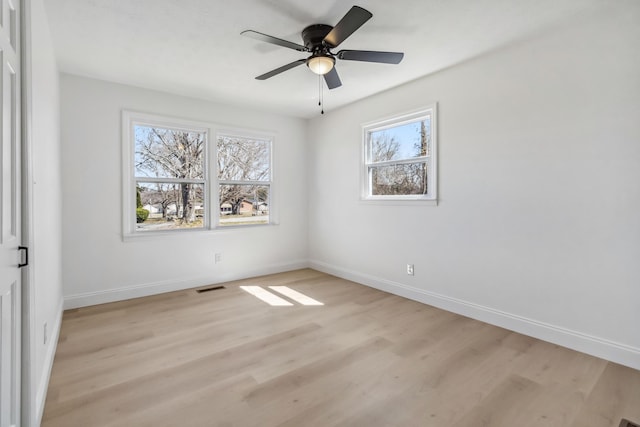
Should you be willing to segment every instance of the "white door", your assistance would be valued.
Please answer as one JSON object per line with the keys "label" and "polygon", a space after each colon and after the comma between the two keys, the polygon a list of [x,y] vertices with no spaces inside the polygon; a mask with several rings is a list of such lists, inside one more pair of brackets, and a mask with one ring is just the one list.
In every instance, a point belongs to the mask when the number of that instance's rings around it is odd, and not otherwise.
{"label": "white door", "polygon": [[21,243],[21,146],[20,105],[21,94],[20,87],[19,29],[20,17],[20,0],[0,0],[0,134],[1,140],[0,149],[0,427],[16,426],[20,425],[20,387],[21,375],[20,364],[21,330],[20,322],[21,292],[21,272],[19,266],[24,255],[18,250]]}

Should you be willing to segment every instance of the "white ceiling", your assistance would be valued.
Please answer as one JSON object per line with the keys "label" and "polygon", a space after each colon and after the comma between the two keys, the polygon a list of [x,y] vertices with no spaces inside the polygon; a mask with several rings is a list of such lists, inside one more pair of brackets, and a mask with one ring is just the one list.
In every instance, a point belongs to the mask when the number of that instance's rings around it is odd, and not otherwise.
{"label": "white ceiling", "polygon": [[530,37],[587,10],[605,4],[605,0],[360,0],[356,3],[332,0],[45,0],[59,68],[64,72],[205,99],[301,117],[318,116],[318,77],[303,65],[264,81],[254,80],[256,76],[306,56],[301,52],[265,43],[240,35],[241,31],[250,29],[302,44],[300,31],[308,25],[316,23],[335,25],[354,3],[369,10],[374,16],[337,49],[403,51],[406,58],[398,65],[380,64],[338,60],[337,69],[344,86],[324,93],[326,111],[333,109]]}

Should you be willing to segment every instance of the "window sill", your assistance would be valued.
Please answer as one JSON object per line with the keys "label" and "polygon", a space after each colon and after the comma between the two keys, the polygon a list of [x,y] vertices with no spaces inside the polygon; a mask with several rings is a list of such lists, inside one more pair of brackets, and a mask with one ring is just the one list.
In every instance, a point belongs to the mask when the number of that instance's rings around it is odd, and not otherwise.
{"label": "window sill", "polygon": [[154,240],[165,239],[173,239],[186,238],[190,239],[194,237],[204,237],[229,232],[237,233],[241,230],[255,230],[261,228],[265,228],[265,229],[278,226],[278,223],[271,223],[267,224],[261,224],[230,226],[224,226],[216,228],[191,230],[187,229],[166,231],[155,231],[132,233],[126,233],[122,234],[122,242],[128,242]]}
{"label": "window sill", "polygon": [[411,199],[409,198],[405,199],[391,198],[361,198],[360,203],[364,205],[371,205],[394,206],[412,206],[416,207],[433,206],[438,206],[438,199],[423,199],[415,198]]}

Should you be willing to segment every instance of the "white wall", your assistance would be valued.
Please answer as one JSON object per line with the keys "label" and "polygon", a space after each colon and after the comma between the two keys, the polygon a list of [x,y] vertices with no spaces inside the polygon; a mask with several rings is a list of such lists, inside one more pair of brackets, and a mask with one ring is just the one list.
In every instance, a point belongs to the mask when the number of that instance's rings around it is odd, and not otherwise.
{"label": "white wall", "polygon": [[[640,369],[640,309],[640,51],[640,2],[615,1],[593,14],[576,16],[545,33],[314,119],[310,124],[310,259],[316,268],[623,363]],[[438,101],[439,109],[439,207],[387,206],[359,201],[361,124]],[[415,277],[406,276],[406,263],[415,263]]]}
{"label": "white wall", "polygon": [[[24,425],[39,425],[38,421],[42,414],[50,370],[53,360],[62,311],[61,236],[61,201],[62,197],[60,171],[59,77],[45,11],[42,0],[32,0],[30,17],[31,63],[31,156],[32,183],[25,183],[31,196],[32,214],[30,228],[30,265],[31,293],[27,292],[33,308],[32,314],[31,361],[24,360],[30,364],[31,387],[30,406]],[[46,322],[48,331],[47,344],[44,343],[44,326]]]}
{"label": "white wall", "polygon": [[[306,168],[306,124],[304,120],[220,105],[143,89],[63,74],[61,80],[63,194],[63,274],[65,307],[81,306],[253,276],[306,266],[307,255]],[[274,189],[279,211],[279,225],[196,233],[177,233],[172,237],[145,238],[122,241],[122,220],[121,113],[124,109],[214,123],[234,128],[275,132],[273,152],[274,170]],[[220,263],[214,264],[214,252],[223,255]]]}

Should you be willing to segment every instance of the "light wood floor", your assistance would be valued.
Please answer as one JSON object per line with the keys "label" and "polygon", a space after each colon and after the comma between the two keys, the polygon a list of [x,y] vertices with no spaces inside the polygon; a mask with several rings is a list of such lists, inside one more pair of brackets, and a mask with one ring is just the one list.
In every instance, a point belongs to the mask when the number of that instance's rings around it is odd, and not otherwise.
{"label": "light wood floor", "polygon": [[[621,417],[640,422],[640,372],[531,338],[311,270],[303,270],[224,284],[226,289],[202,293],[189,290],[65,312],[46,402],[43,426],[242,426],[323,426],[446,426],[463,427],[498,426],[618,427]],[[323,302],[325,306],[272,307],[240,289],[240,285],[284,285]]]}

